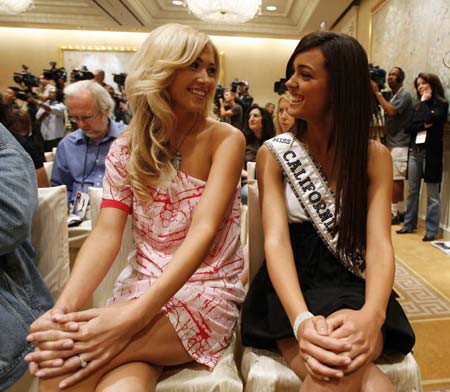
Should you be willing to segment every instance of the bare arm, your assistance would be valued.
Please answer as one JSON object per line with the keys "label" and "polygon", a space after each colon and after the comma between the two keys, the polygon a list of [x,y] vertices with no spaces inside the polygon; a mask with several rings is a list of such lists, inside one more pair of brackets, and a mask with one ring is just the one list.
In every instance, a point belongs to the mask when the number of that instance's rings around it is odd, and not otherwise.
{"label": "bare arm", "polygon": [[44,167],[40,167],[39,169],[36,169],[36,173],[37,181],[38,188],[49,187],[50,187],[49,179],[48,178],[47,173]]}
{"label": "bare arm", "polygon": [[121,210],[113,208],[102,208],[96,224],[93,230],[88,237],[81,248],[75,261],[69,280],[57,301],[55,307],[65,307],[71,311],[80,310],[86,303],[91,295],[103,279],[113,262],[120,248],[123,231],[127,218],[128,214]]}
{"label": "bare arm", "polygon": [[[264,247],[269,275],[275,290],[292,325],[296,317],[300,313],[308,310],[302,294],[295,266],[293,253],[291,247],[284,193],[283,177],[279,166],[268,149],[264,146],[258,151],[256,166],[261,207],[265,242]],[[272,211],[277,211],[276,215]]]}
{"label": "bare arm", "polygon": [[387,305],[394,282],[394,254],[391,240],[390,209],[392,189],[392,160],[389,151],[383,146],[377,143],[371,143],[368,168],[369,176],[367,229],[366,272],[366,300],[363,309],[370,313],[372,322],[376,322],[380,327],[384,322]]}
{"label": "bare arm", "polygon": [[394,277],[394,254],[391,240],[390,217],[390,205],[393,180],[391,155],[385,147],[375,141],[370,143],[368,172],[369,178],[367,228],[366,253],[366,276],[365,303],[359,311],[343,310],[338,315],[330,316],[331,321],[341,320],[342,327],[333,332],[333,336],[347,338],[344,333],[349,333],[348,340],[352,345],[350,355],[353,359],[352,364],[345,370],[350,373],[369,361],[375,360],[379,355],[382,348],[379,344],[381,333],[381,328],[385,320],[387,306],[393,285]]}
{"label": "bare arm", "polygon": [[396,107],[387,101],[379,90],[378,85],[373,81],[371,81],[371,84],[373,92],[378,102],[382,107],[385,112],[390,116],[392,117],[396,115],[397,115],[397,111]]}
{"label": "bare arm", "polygon": [[[282,174],[278,164],[267,147],[263,146],[258,152],[256,165],[265,242],[264,246],[267,266],[271,281],[283,307],[292,325],[299,314],[308,310],[300,286],[291,245],[287,212],[284,195],[284,187]],[[315,359],[314,370],[310,366],[307,370],[316,376],[331,377],[343,377],[342,372],[336,371],[336,367],[340,367],[348,364],[348,358],[338,353],[349,349],[345,341],[329,337],[327,324],[321,315],[302,322],[298,330],[300,355],[304,358],[309,356]]]}

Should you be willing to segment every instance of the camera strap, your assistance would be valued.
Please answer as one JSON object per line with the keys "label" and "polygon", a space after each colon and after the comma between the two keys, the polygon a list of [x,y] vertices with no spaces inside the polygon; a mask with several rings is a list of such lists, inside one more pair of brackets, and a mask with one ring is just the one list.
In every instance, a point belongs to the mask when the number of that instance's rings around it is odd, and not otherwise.
{"label": "camera strap", "polygon": [[355,254],[351,255],[343,254],[337,251],[338,234],[335,215],[336,205],[334,194],[310,155],[306,147],[289,132],[287,132],[265,142],[265,144],[269,149],[279,164],[292,190],[303,209],[311,219],[311,221],[322,240],[331,252],[349,271],[364,279],[365,262],[363,257]]}

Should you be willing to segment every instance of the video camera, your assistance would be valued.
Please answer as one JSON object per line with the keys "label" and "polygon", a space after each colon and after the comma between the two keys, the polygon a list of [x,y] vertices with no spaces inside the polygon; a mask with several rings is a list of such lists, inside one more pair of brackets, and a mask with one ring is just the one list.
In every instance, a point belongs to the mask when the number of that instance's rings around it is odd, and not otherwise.
{"label": "video camera", "polygon": [[29,67],[23,64],[22,65],[22,69],[24,69],[20,72],[14,72],[13,79],[17,84],[26,86],[27,90],[31,91],[32,87],[38,87],[39,85],[39,79],[28,71]]}
{"label": "video camera", "polygon": [[222,85],[218,84],[216,87],[214,98],[214,103],[218,109],[219,107],[220,109],[220,99],[223,99],[225,90],[226,90]]}
{"label": "video camera", "polygon": [[233,82],[232,80],[231,86],[231,90],[229,90],[233,93],[236,93],[241,82],[239,81],[234,80]]}
{"label": "video camera", "polygon": [[114,82],[118,85],[119,89],[122,92],[124,90],[127,73],[121,73],[119,74],[113,74],[113,78]]}
{"label": "video camera", "polygon": [[44,69],[43,71],[43,75],[47,80],[51,80],[55,81],[55,83],[59,80],[64,80],[65,83],[67,80],[67,73],[64,67],[56,68],[56,62],[51,61],[53,62],[48,62],[51,67],[50,69]]}
{"label": "video camera", "polygon": [[84,65],[80,67],[82,68],[74,68],[70,74],[70,78],[71,82],[74,82],[84,80],[90,80],[95,78],[94,74],[88,70],[86,66]]}
{"label": "video camera", "polygon": [[281,78],[280,80],[275,82],[274,85],[274,92],[278,94],[279,95],[283,95],[287,90],[286,84],[286,80],[285,78]]}
{"label": "video camera", "polygon": [[386,76],[386,71],[378,66],[374,66],[371,62],[369,65],[369,72],[371,80],[373,80],[378,86],[379,90],[383,90],[385,88]]}

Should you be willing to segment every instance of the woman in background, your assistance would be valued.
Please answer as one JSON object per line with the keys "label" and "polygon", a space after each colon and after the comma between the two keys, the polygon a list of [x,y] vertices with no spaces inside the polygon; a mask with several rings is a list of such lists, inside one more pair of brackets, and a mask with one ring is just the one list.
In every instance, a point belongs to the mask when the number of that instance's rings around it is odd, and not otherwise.
{"label": "woman in background", "polygon": [[413,232],[417,229],[420,188],[422,177],[426,185],[427,193],[426,232],[422,241],[433,241],[438,234],[440,219],[440,185],[442,180],[443,166],[443,130],[447,118],[449,105],[445,98],[442,84],[438,76],[428,73],[421,73],[413,80],[419,102],[415,109],[410,127],[406,129],[410,136],[408,164],[408,179],[409,187],[406,212],[403,227],[396,233],[401,234]]}
{"label": "woman in background", "polygon": [[289,114],[288,110],[289,108],[289,99],[287,95],[282,95],[279,99],[277,105],[276,116],[275,127],[277,135],[282,133],[287,132],[292,128],[295,122],[295,118]]}
{"label": "woman in background", "polygon": [[247,204],[248,192],[247,178],[248,176],[246,168],[247,168],[247,162],[256,162],[256,155],[258,150],[264,142],[275,135],[273,120],[269,112],[256,104],[252,104],[249,109],[247,116],[248,120],[244,127],[243,131],[246,137],[246,141],[245,162],[241,180],[242,187],[241,194],[241,200],[243,204]]}
{"label": "woman in background", "polygon": [[[242,252],[239,239],[239,179],[243,164],[245,144],[241,131],[209,117],[219,71],[219,54],[208,36],[189,27],[176,24],[168,24],[153,30],[136,55],[126,81],[127,96],[133,112],[133,117],[126,133],[114,142],[107,157],[102,206],[97,224],[79,252],[69,281],[53,309],[33,324],[28,340],[36,345],[36,351],[26,357],[32,373],[40,378],[41,391],[51,391],[66,387],[71,391],[153,391],[163,366],[180,365],[194,361],[213,369],[230,341],[245,293],[238,276],[242,268]],[[109,269],[120,248],[123,230],[129,214],[132,215],[135,247],[128,258],[129,263],[117,279],[112,297],[104,307],[81,311]]]}

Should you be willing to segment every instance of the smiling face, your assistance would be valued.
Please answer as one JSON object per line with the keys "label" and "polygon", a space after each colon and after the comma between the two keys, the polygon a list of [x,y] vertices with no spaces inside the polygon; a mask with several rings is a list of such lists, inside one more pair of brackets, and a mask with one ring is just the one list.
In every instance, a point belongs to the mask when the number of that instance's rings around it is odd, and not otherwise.
{"label": "smiling face", "polygon": [[416,88],[421,97],[425,92],[429,92],[431,95],[432,89],[430,83],[429,83],[424,79],[420,77],[417,80],[416,84]]}
{"label": "smiling face", "polygon": [[290,129],[291,129],[294,124],[295,120],[295,118],[288,113],[289,107],[290,106],[289,101],[283,98],[279,101],[278,112],[278,119],[280,127],[282,131],[282,132],[286,132]]}
{"label": "smiling face", "polygon": [[216,85],[216,66],[214,52],[211,46],[207,44],[196,60],[189,66],[176,71],[174,78],[168,89],[169,94],[171,98],[171,106],[175,113],[202,113],[214,93]]}
{"label": "smiling face", "polygon": [[329,83],[329,77],[324,65],[324,57],[322,51],[317,48],[300,53],[295,58],[293,64],[293,73],[290,79],[286,83],[290,96],[289,114],[294,117],[302,119],[306,121],[314,121],[323,120],[331,114]]}
{"label": "smiling face", "polygon": [[262,130],[263,126],[262,119],[262,115],[258,108],[255,108],[250,111],[248,121],[249,128],[257,135],[261,135]]}

